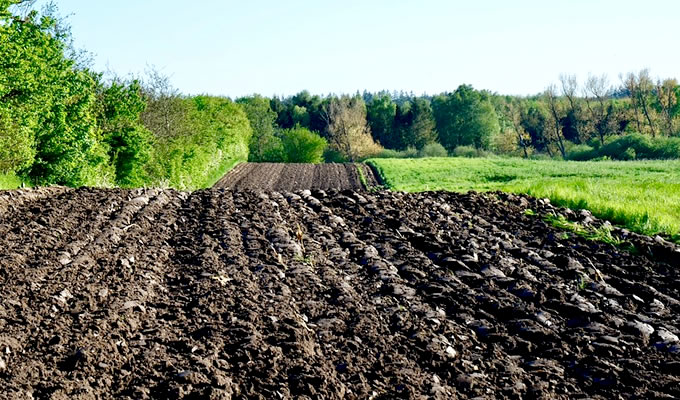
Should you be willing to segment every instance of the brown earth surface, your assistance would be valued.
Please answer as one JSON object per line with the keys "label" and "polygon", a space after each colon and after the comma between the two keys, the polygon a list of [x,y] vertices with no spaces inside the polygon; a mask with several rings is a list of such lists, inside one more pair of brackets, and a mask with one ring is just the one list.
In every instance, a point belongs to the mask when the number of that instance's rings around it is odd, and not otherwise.
{"label": "brown earth surface", "polygon": [[638,256],[606,244],[566,236],[537,217],[524,214],[527,207],[540,214],[557,213],[592,224],[590,216],[554,208],[546,201],[499,193],[481,194],[311,191],[255,193],[212,189],[189,194],[168,190],[121,190],[44,188],[0,193],[0,399],[186,398],[335,399],[565,398],[680,398],[680,252],[666,241],[629,234],[626,238],[638,248]]}
{"label": "brown earth surface", "polygon": [[[341,190],[362,190],[379,185],[379,180],[371,167],[365,164],[339,163],[310,164],[258,163],[240,163],[215,184],[214,188],[240,190],[278,191],[313,190],[311,189],[328,190],[334,189]],[[364,181],[363,183],[358,169],[362,171]]]}

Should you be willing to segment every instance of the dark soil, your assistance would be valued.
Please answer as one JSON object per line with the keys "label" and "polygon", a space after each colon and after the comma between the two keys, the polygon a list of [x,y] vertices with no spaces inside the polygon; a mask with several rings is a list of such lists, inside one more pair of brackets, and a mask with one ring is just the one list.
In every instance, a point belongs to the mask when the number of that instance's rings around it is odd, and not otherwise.
{"label": "dark soil", "polygon": [[611,246],[568,237],[523,210],[563,213],[543,201],[505,194],[480,194],[310,191],[257,193],[208,190],[189,194],[172,191],[71,189],[55,188],[0,193],[0,399],[182,398],[329,399],[454,398],[680,398],[680,252],[662,241],[636,237],[642,255],[634,255]]}
{"label": "dark soil", "polygon": [[[337,164],[333,163],[323,164],[295,164],[273,163],[243,163],[238,165],[221,179],[214,187],[218,188],[240,190],[277,191],[311,190],[315,189],[324,190],[362,190],[377,186],[379,181],[371,168],[364,164]],[[364,183],[358,169],[362,171]]]}

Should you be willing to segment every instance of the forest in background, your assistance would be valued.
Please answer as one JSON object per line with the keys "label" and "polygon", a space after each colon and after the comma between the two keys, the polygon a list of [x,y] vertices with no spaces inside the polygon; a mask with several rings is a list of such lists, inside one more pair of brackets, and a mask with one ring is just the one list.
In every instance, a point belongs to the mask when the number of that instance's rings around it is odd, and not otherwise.
{"label": "forest in background", "polygon": [[0,174],[14,175],[38,185],[61,184],[72,186],[158,186],[193,189],[209,186],[239,161],[306,162],[358,161],[370,157],[477,156],[492,154],[525,157],[547,157],[578,160],[601,159],[659,159],[680,158],[680,87],[675,79],[653,79],[647,70],[621,76],[617,85],[603,76],[589,76],[583,83],[566,74],[540,94],[526,97],[506,96],[461,85],[454,91],[432,96],[400,92],[358,93],[354,95],[313,95],[306,91],[287,97],[246,96],[235,100],[217,96],[189,96],[181,94],[163,74],[152,68],[142,76],[122,78],[92,70],[89,53],[76,50],[67,24],[52,5],[39,12],[31,9],[31,1],[0,0]]}

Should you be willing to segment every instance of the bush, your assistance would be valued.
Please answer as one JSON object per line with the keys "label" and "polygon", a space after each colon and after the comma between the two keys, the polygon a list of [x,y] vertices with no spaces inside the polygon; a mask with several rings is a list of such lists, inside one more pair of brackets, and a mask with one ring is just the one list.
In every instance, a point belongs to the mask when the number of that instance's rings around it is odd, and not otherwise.
{"label": "bush", "polygon": [[327,144],[326,140],[315,133],[305,128],[299,127],[291,129],[283,130],[281,134],[282,139],[283,161],[290,163],[319,163],[323,161],[323,157]]}
{"label": "bush", "polygon": [[576,161],[583,161],[590,160],[596,157],[597,153],[593,147],[585,144],[575,145],[570,148],[567,153],[566,159]]}
{"label": "bush", "polygon": [[431,143],[424,146],[419,152],[419,157],[447,157],[448,153],[444,147],[444,146],[438,143]]}
{"label": "bush", "polygon": [[323,154],[323,158],[326,163],[344,163],[348,161],[346,157],[345,157],[338,151],[327,147],[324,152]]}
{"label": "bush", "polygon": [[[605,143],[601,144],[598,140],[591,143],[592,147],[586,145],[574,146],[568,155],[568,159],[580,161],[599,159],[626,160],[655,159],[676,159],[680,158],[680,138],[668,138],[660,137],[654,138],[637,133],[620,136],[611,136],[605,139]],[[588,147],[590,147],[590,151],[586,151]]]}
{"label": "bush", "polygon": [[478,157],[479,155],[479,151],[475,148],[471,146],[457,146],[453,151],[453,156],[458,157],[464,157],[471,158]]}
{"label": "bush", "polygon": [[413,147],[409,147],[406,149],[401,151],[390,149],[384,149],[374,156],[373,158],[419,158],[419,153],[417,149]]}

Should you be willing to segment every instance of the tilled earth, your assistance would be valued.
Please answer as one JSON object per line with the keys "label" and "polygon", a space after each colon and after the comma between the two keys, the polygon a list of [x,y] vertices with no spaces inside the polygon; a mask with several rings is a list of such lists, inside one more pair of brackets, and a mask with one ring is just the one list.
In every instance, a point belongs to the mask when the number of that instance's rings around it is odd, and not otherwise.
{"label": "tilled earth", "polygon": [[367,164],[339,163],[307,164],[290,163],[240,163],[216,183],[215,188],[240,190],[277,191],[290,191],[312,189],[329,190],[333,189],[342,190],[362,190],[377,186],[379,181],[371,168]]}
{"label": "tilled earth", "polygon": [[595,224],[589,217],[554,208],[545,201],[499,193],[481,194],[310,191],[261,193],[208,190],[189,194],[172,191],[44,188],[0,193],[0,397],[10,399],[179,398],[304,398],[347,399],[428,398],[680,398],[680,252],[663,240],[627,235],[639,255],[564,234],[524,211],[529,208],[538,213],[560,213]]}

